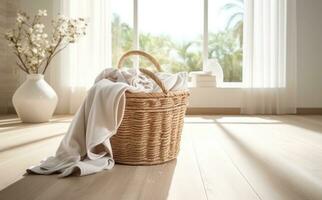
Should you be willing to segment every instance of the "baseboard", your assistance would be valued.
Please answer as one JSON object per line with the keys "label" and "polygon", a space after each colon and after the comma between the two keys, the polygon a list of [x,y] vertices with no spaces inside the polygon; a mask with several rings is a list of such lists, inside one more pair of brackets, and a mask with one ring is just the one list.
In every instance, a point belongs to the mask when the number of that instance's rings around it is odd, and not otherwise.
{"label": "baseboard", "polygon": [[[240,115],[241,109],[239,108],[230,108],[232,107],[222,108],[217,107],[215,108],[199,108],[193,107],[195,108],[188,108],[186,114],[189,115],[216,115],[220,114],[225,115]],[[297,108],[297,114],[300,115],[322,115],[322,108]]]}
{"label": "baseboard", "polygon": [[322,108],[297,108],[297,114],[302,115],[321,115],[322,113]]}
{"label": "baseboard", "polygon": [[218,114],[229,115],[239,115],[240,113],[240,108],[222,108],[216,107],[218,108],[188,108],[186,114],[189,115],[214,115]]}

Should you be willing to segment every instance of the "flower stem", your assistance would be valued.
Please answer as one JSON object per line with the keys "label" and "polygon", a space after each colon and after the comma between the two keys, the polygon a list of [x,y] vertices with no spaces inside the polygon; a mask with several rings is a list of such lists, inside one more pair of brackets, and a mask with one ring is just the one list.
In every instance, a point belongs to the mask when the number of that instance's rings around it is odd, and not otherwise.
{"label": "flower stem", "polygon": [[45,73],[53,57],[56,55],[55,52],[60,44],[61,44],[62,40],[62,38],[60,38],[57,44],[54,49],[49,56],[46,62],[45,68],[44,69],[42,73],[42,74],[46,74]]}

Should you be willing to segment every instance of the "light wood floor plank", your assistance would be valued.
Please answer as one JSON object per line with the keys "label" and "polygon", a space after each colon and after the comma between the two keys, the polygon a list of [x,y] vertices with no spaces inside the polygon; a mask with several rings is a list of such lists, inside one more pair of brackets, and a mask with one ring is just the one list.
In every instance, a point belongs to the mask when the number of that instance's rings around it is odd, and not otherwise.
{"label": "light wood floor plank", "polygon": [[215,125],[211,124],[201,124],[197,125],[186,124],[190,131],[187,134],[191,135],[194,150],[198,161],[204,182],[207,193],[208,199],[218,199],[233,200],[237,199],[258,200],[259,198],[256,193],[243,177],[238,170],[233,164],[230,159],[225,153],[222,148],[221,144],[217,141],[213,131]]}
{"label": "light wood floor plank", "polygon": [[199,170],[199,165],[192,145],[191,138],[189,134],[190,130],[188,126],[185,126],[183,132],[181,143],[181,148],[178,159],[177,158],[177,163],[171,185],[168,198],[170,200],[190,199],[207,200],[206,190]]}

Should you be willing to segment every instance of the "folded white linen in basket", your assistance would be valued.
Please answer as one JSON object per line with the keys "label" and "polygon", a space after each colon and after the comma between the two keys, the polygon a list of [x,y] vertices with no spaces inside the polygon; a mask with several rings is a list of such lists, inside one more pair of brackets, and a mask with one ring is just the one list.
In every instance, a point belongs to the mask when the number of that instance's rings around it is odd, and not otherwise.
{"label": "folded white linen in basket", "polygon": [[[137,69],[123,70],[108,68],[99,74],[95,81],[94,86],[90,89],[86,98],[74,117],[66,134],[56,152],[55,156],[50,157],[42,161],[40,165],[30,167],[27,171],[28,173],[47,174],[59,173],[59,177],[65,177],[73,174],[81,176],[95,173],[107,169],[113,168],[114,164],[112,150],[109,139],[115,134],[122,121],[125,105],[125,91],[136,92],[161,92],[160,88],[156,85],[154,81],[144,76]],[[187,86],[188,76],[186,72],[175,74],[157,73],[157,75],[169,91],[180,90],[186,90]]]}

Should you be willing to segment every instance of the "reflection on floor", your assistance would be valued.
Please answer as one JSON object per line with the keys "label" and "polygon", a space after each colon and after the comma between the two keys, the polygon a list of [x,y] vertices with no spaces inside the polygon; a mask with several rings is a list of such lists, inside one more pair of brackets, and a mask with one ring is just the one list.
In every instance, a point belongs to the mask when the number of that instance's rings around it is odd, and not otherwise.
{"label": "reflection on floor", "polygon": [[118,199],[163,199],[190,200],[217,199],[221,200],[238,199],[296,200],[311,199],[322,199],[322,116],[200,116],[186,117],[180,154],[177,160],[162,165],[150,166],[132,166],[118,165],[112,170],[85,177],[72,177],[64,179],[58,179],[56,175],[48,176],[23,176],[27,167],[36,164],[45,157],[53,154],[70,123],[72,117],[64,116],[56,116],[50,123],[36,124],[23,124],[14,116],[2,116],[0,120],[0,190],[0,199]]}

